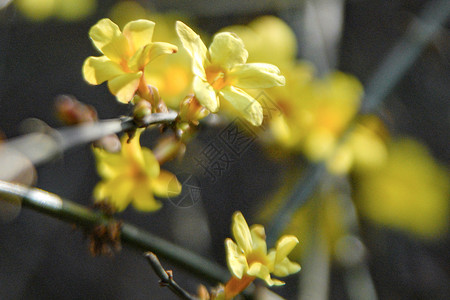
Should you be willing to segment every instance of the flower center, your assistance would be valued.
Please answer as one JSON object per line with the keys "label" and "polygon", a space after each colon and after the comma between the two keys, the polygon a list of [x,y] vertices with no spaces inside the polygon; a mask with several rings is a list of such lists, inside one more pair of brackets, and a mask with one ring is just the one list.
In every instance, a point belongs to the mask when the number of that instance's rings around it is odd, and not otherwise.
{"label": "flower center", "polygon": [[229,80],[228,80],[226,75],[226,71],[219,67],[215,66],[210,66],[205,69],[207,80],[210,84],[215,90],[220,90],[224,88],[225,86],[229,85]]}
{"label": "flower center", "polygon": [[250,266],[252,264],[256,262],[258,262],[264,265],[268,265],[268,263],[267,259],[263,253],[253,252],[251,252],[246,256],[248,265]]}

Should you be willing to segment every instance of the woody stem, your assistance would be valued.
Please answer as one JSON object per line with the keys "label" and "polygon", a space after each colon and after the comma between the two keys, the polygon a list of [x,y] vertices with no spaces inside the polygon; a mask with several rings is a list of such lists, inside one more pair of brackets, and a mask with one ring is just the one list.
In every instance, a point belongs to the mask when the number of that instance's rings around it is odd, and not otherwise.
{"label": "woody stem", "polygon": [[[229,276],[227,271],[222,267],[211,261],[194,253],[160,238],[142,229],[123,221],[121,229],[121,242],[141,251],[150,251],[167,260],[214,284],[218,282],[225,282]],[[117,220],[107,218],[103,215],[78,204],[62,198],[54,194],[35,188],[29,188],[25,186],[0,180],[0,201],[4,200],[8,201],[18,197],[22,199],[22,205],[24,206],[69,223],[74,223],[82,227],[90,228],[99,224],[106,225]]]}

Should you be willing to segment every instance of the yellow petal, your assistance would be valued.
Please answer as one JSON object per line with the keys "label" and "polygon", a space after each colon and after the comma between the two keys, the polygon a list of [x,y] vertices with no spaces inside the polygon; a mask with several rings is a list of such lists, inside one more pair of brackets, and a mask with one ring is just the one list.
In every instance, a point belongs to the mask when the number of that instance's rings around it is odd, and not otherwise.
{"label": "yellow petal", "polygon": [[94,189],[94,196],[97,201],[104,200],[110,203],[119,211],[123,211],[127,207],[131,200],[130,194],[132,190],[133,186],[133,182],[123,176],[118,176],[111,180],[104,180],[98,183]]}
{"label": "yellow petal", "polygon": [[151,47],[149,61],[151,61],[160,56],[166,54],[172,54],[177,52],[178,50],[177,46],[173,45],[169,43],[161,42],[154,42]]}
{"label": "yellow petal", "polygon": [[299,272],[301,268],[299,264],[291,261],[287,258],[286,258],[281,261],[275,264],[273,273],[274,275],[282,277],[290,275]]}
{"label": "yellow petal", "polygon": [[270,272],[268,268],[264,265],[258,262],[254,262],[256,263],[251,264],[247,272],[248,275],[260,278],[264,280],[268,286],[279,285],[284,285],[284,282],[277,280],[273,280],[270,276]]}
{"label": "yellow petal", "polygon": [[128,66],[131,71],[136,72],[140,71],[141,70],[149,63],[150,59],[149,60],[151,49],[151,44],[145,46],[138,49],[128,61]]}
{"label": "yellow petal", "polygon": [[133,181],[123,177],[124,176],[120,176],[115,179],[110,181],[107,186],[110,192],[109,198],[111,203],[116,207],[118,211],[124,210],[132,200],[131,196],[135,185]]}
{"label": "yellow petal", "polygon": [[193,88],[195,96],[203,106],[209,110],[214,113],[218,111],[220,104],[219,100],[214,89],[208,82],[204,81],[198,76],[194,76],[193,84]]}
{"label": "yellow petal", "polygon": [[160,209],[162,205],[160,201],[155,200],[153,196],[152,192],[148,187],[144,186],[139,186],[141,187],[136,187],[133,193],[133,199],[132,203],[135,208],[140,211],[146,211],[144,212],[154,211]]}
{"label": "yellow petal", "polygon": [[[146,148],[142,148],[140,144],[140,136],[144,129],[137,129],[135,134],[131,140],[129,138],[126,134],[122,136],[121,141],[122,148],[121,152],[122,156],[126,159],[129,164],[132,163],[134,167],[138,167],[144,169],[146,165],[144,157],[144,153],[143,153]],[[146,150],[149,151],[151,150]]]}
{"label": "yellow petal", "polygon": [[203,78],[206,79],[204,68],[207,61],[207,49],[200,37],[193,30],[183,23],[177,20],[176,25],[176,30],[179,37],[181,41],[183,46],[192,58],[193,59],[192,68],[194,74]]}
{"label": "yellow petal", "polygon": [[248,268],[246,257],[244,256],[238,247],[231,239],[227,238],[225,241],[225,245],[226,251],[227,262],[230,272],[236,277],[240,279],[241,279],[244,274],[244,273]]}
{"label": "yellow petal", "polygon": [[169,197],[174,197],[180,194],[181,190],[181,185],[177,179],[176,176],[169,172],[161,169],[159,176],[152,180],[152,185],[153,191],[156,196],[168,198]]}
{"label": "yellow petal", "polygon": [[149,62],[162,55],[167,54],[172,54],[177,52],[178,48],[174,45],[167,43],[159,42],[155,42],[138,49],[131,58],[128,62],[128,65],[131,70],[136,72],[143,69],[147,66]]}
{"label": "yellow petal", "polygon": [[128,40],[132,46],[135,51],[142,47],[151,43],[155,24],[154,22],[147,20],[140,19],[138,20],[132,21],[126,24],[123,30],[123,34]]}
{"label": "yellow petal", "polygon": [[242,114],[245,119],[255,126],[261,126],[263,119],[263,111],[261,105],[253,98],[242,90],[231,86],[223,88],[220,92],[221,97],[222,96],[229,102]]}
{"label": "yellow petal", "polygon": [[257,225],[252,225],[251,230],[251,235],[253,243],[252,247],[254,252],[255,251],[264,255],[265,256],[267,252],[266,237],[264,228],[262,225],[256,224]]}
{"label": "yellow petal", "polygon": [[91,56],[86,59],[83,65],[82,71],[84,76],[85,80],[91,84],[96,85],[100,84],[106,81],[125,73],[118,64],[110,60],[105,56],[99,57],[95,57]]}
{"label": "yellow petal", "polygon": [[237,64],[243,64],[247,61],[248,53],[242,41],[239,37],[232,33],[227,32],[223,32],[215,35],[212,43],[209,48],[211,59],[211,64],[220,66],[225,69],[228,70]]}
{"label": "yellow petal", "polygon": [[276,250],[276,262],[280,261],[286,258],[287,256],[292,250],[299,242],[297,238],[295,236],[291,235],[285,235],[281,237],[277,243]]}
{"label": "yellow petal", "polygon": [[153,178],[157,178],[160,174],[160,167],[159,163],[151,150],[147,148],[142,148],[142,152],[144,161],[143,168],[145,168],[146,173],[149,177]]}
{"label": "yellow petal", "polygon": [[97,22],[90,30],[89,35],[97,49],[101,51],[104,46],[112,41],[112,39],[122,34],[121,33],[119,27],[108,18],[104,18]]}
{"label": "yellow petal", "polygon": [[248,64],[242,64],[234,66],[232,70],[230,71],[229,76],[233,78],[234,85],[241,88],[269,88],[277,86],[285,86],[285,80],[284,76],[280,75],[280,70],[275,66],[270,64],[260,63],[250,63]]}
{"label": "yellow petal", "polygon": [[142,71],[137,73],[130,73],[119,76],[109,81],[108,82],[108,87],[112,94],[114,94],[119,102],[126,103],[130,102],[134,95],[138,87],[140,79],[142,75]]}
{"label": "yellow petal", "polygon": [[123,158],[120,154],[116,153],[110,153],[102,149],[97,148],[93,148],[93,152],[96,158],[97,164],[97,171],[100,176],[104,179],[108,179],[113,178],[117,176],[121,173],[128,167],[128,163],[126,159]]}
{"label": "yellow petal", "polygon": [[244,251],[244,254],[249,254],[252,250],[252,240],[250,230],[246,221],[244,217],[241,212],[237,211],[238,212],[235,212],[232,218],[232,229],[233,235],[236,241],[238,246]]}
{"label": "yellow petal", "polygon": [[119,64],[123,63],[122,62],[128,60],[131,55],[131,50],[129,46],[128,41],[125,36],[121,34],[116,37],[113,37],[111,41],[103,46],[101,49],[102,53],[110,59],[115,62]]}

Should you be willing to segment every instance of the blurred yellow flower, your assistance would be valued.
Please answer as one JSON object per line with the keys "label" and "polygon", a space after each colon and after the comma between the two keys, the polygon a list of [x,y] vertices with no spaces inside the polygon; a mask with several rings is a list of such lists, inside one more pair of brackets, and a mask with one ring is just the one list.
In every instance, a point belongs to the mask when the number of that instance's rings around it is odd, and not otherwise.
{"label": "blurred yellow flower", "polygon": [[420,237],[427,238],[437,237],[447,231],[449,209],[448,204],[449,186],[449,178],[448,171],[437,163],[423,145],[411,139],[404,139],[392,142],[389,146],[387,160],[379,167],[370,171],[360,172],[356,178],[356,184],[357,205],[363,215],[372,220],[390,227],[410,232]]}
{"label": "blurred yellow flower", "polygon": [[219,31],[224,32],[232,32],[239,36],[243,41],[245,46],[249,54],[248,62],[259,62],[263,61],[269,63],[274,64],[281,67],[292,64],[295,60],[297,53],[297,42],[295,34],[289,26],[282,20],[274,16],[263,16],[254,20],[246,26],[240,25],[235,25],[223,28]]}
{"label": "blurred yellow flower", "polygon": [[358,110],[360,104],[363,91],[362,85],[354,76],[339,72],[334,72],[325,78],[315,80],[312,87],[313,91],[309,100],[304,102],[305,108],[309,115],[309,119],[307,131],[303,144],[303,151],[306,156],[312,160],[326,159],[333,149],[337,139],[347,126]]}
{"label": "blurred yellow flower", "polygon": [[97,162],[97,170],[102,179],[97,185],[94,190],[94,196],[97,201],[108,201],[119,211],[123,211],[131,202],[136,209],[143,211],[153,211],[161,208],[161,203],[155,199],[153,195],[160,197],[170,197],[178,195],[181,191],[181,185],[173,174],[167,171],[161,170],[158,162],[150,149],[140,147],[139,138],[142,130],[138,130],[136,135],[128,144],[126,135],[122,139],[122,149],[120,153],[110,153],[98,148],[93,149]]}
{"label": "blurred yellow flower", "polygon": [[386,142],[388,135],[387,130],[382,122],[378,117],[371,115],[360,117],[356,126],[343,143],[337,147],[334,154],[327,161],[328,170],[334,174],[343,174],[350,171],[363,172],[376,168],[383,164],[388,157]]}
{"label": "blurred yellow flower", "polygon": [[14,2],[18,9],[28,18],[35,21],[40,21],[48,18],[54,16],[67,21],[75,21],[84,18],[93,12],[97,6],[96,0],[16,0]]}
{"label": "blurred yellow flower", "polygon": [[91,84],[97,85],[107,81],[109,89],[116,97],[119,102],[126,103],[130,102],[137,91],[141,93],[141,97],[145,98],[148,93],[148,89],[145,79],[145,73],[150,72],[149,63],[156,58],[164,54],[169,54],[177,52],[177,47],[171,44],[162,42],[152,42],[152,39],[155,23],[147,20],[138,20],[130,22],[124,26],[123,34],[117,25],[105,17],[92,27],[89,33],[94,45],[105,56],[87,58],[83,66],[83,74],[85,79]]}
{"label": "blurred yellow flower", "polygon": [[225,242],[227,255],[227,260],[228,266],[233,277],[227,284],[225,288],[225,293],[228,298],[233,295],[241,287],[239,282],[243,282],[247,285],[257,277],[263,279],[269,286],[276,285],[283,285],[284,282],[271,278],[270,274],[283,277],[300,271],[300,265],[289,260],[287,256],[298,243],[298,239],[295,236],[289,235],[282,236],[277,243],[276,249],[271,249],[267,254],[267,247],[265,239],[265,233],[263,225],[253,225],[250,230],[241,212],[237,212],[233,215],[232,230],[236,243],[228,237]]}
{"label": "blurred yellow flower", "polygon": [[248,57],[248,53],[241,39],[232,33],[219,33],[215,35],[213,41],[208,50],[198,35],[191,29],[183,23],[178,21],[176,25],[176,29],[179,37],[184,47],[190,55],[192,59],[192,72],[194,73],[193,88],[196,97],[202,105],[212,112],[217,112],[220,106],[220,99],[224,99],[231,103],[244,117],[247,121],[256,126],[261,125],[263,118],[262,106],[251,96],[242,89],[267,88],[277,86],[281,86],[285,84],[285,79],[280,73],[279,69],[274,65],[262,63],[246,63]]}

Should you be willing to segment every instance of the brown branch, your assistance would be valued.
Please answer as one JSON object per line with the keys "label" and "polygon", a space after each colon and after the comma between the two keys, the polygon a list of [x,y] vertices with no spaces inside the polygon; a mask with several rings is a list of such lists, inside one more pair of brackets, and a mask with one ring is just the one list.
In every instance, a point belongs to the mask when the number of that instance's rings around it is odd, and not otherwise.
{"label": "brown branch", "polygon": [[172,271],[169,270],[167,271],[163,268],[159,260],[155,254],[151,252],[146,252],[145,255],[149,263],[156,274],[160,279],[160,286],[167,287],[175,294],[181,299],[190,300],[198,300],[198,297],[193,296],[182,288],[173,280],[173,276]]}

